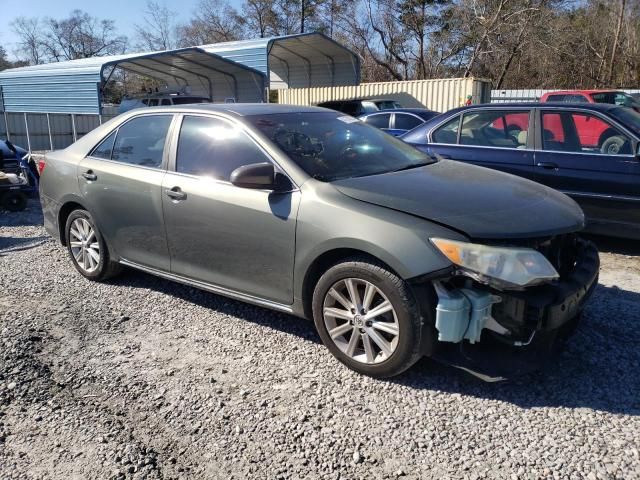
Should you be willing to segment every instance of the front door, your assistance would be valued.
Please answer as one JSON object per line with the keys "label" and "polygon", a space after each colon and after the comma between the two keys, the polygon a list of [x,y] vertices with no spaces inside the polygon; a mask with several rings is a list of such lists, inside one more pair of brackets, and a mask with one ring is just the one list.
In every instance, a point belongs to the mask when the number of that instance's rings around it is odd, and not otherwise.
{"label": "front door", "polygon": [[229,182],[231,172],[242,165],[272,161],[242,127],[223,119],[210,116],[195,116],[185,115],[179,133],[175,157],[175,171],[167,173],[163,183],[163,198],[166,227],[171,255],[171,271],[178,275],[235,291],[280,303],[291,304],[293,300],[293,274],[296,219],[300,196],[298,191],[280,193],[236,187]]}
{"label": "front door", "polygon": [[539,181],[570,195],[581,205],[593,230],[603,233],[612,233],[610,229],[634,230],[640,234],[640,163],[634,154],[633,139],[626,133],[599,116],[591,113],[567,110],[541,110],[541,121],[540,150],[535,153]]}
{"label": "front door", "polygon": [[145,266],[169,271],[169,255],[164,227],[161,188],[166,169],[165,146],[167,135],[173,116],[165,115],[141,115],[126,122],[102,141],[77,167],[78,181],[83,199],[110,247],[122,258]]}

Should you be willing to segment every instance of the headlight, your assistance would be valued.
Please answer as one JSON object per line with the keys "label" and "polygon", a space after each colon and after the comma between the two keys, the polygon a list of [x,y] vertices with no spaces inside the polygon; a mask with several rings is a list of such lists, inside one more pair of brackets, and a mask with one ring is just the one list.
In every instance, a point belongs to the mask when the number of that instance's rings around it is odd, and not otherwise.
{"label": "headlight", "polygon": [[540,252],[527,248],[501,247],[493,247],[484,245],[438,238],[431,238],[431,242],[453,263],[465,270],[480,275],[480,281],[482,276],[501,281],[519,287],[525,287],[539,284],[558,278],[559,274],[546,258]]}

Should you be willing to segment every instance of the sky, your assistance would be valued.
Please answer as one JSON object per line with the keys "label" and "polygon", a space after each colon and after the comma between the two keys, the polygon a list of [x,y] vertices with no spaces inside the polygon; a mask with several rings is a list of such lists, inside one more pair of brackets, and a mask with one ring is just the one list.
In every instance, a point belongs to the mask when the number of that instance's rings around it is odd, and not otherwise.
{"label": "sky", "polygon": [[[146,4],[146,0],[88,0],[83,1],[77,0],[0,0],[0,8],[2,12],[2,28],[0,32],[0,45],[5,47],[11,58],[15,58],[13,53],[17,39],[10,26],[14,19],[21,16],[28,17],[42,17],[65,18],[73,9],[80,9],[97,18],[114,20],[119,34],[126,35],[132,39],[135,35],[134,24],[142,24],[142,17]],[[199,2],[198,0],[170,0],[166,1],[156,0],[160,3],[165,3],[172,11],[176,12],[176,22],[180,23],[188,20],[196,9]],[[240,5],[240,0],[233,0],[229,3],[235,6]]]}

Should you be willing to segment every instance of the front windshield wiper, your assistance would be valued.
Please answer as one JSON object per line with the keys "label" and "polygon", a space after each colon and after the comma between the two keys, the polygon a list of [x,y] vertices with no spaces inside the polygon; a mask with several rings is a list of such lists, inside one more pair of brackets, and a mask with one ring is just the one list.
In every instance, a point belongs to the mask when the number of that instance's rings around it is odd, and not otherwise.
{"label": "front windshield wiper", "polygon": [[412,164],[408,165],[402,167],[391,171],[392,172],[398,172],[412,169],[422,167],[436,162],[435,158],[433,161],[416,164]]}

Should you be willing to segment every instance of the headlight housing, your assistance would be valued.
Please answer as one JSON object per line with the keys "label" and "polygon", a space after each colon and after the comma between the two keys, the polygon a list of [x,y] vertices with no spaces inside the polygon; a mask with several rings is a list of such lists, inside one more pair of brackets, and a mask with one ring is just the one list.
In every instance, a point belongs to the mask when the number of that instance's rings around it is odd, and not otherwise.
{"label": "headlight housing", "polygon": [[485,245],[439,238],[430,238],[433,245],[453,263],[460,267],[471,276],[484,283],[495,283],[523,288],[547,282],[559,278],[559,274],[547,259],[538,251],[528,248],[506,247],[494,247]]}

